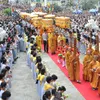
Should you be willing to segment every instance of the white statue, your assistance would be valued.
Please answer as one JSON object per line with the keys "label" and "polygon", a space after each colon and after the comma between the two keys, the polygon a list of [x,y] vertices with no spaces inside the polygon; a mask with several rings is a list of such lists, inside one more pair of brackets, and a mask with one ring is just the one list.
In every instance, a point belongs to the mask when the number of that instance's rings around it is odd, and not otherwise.
{"label": "white statue", "polygon": [[85,25],[85,29],[86,28],[92,29],[99,30],[99,28],[97,24],[97,21],[93,21],[95,20],[93,18],[89,18],[91,19],[87,21],[89,22]]}
{"label": "white statue", "polygon": [[0,27],[0,41],[2,41],[6,36],[7,38],[7,34],[5,30],[4,31],[2,27]]}

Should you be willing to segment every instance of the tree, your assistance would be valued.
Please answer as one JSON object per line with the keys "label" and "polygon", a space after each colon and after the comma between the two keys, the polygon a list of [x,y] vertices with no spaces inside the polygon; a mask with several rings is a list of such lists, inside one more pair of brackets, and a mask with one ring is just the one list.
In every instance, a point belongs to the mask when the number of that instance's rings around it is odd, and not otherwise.
{"label": "tree", "polygon": [[87,10],[91,9],[96,8],[96,4],[98,3],[98,0],[85,0],[81,3],[82,7],[83,10]]}
{"label": "tree", "polygon": [[62,10],[62,9],[59,5],[55,4],[53,5],[54,9],[53,7],[54,12],[61,12]]}
{"label": "tree", "polygon": [[7,9],[3,9],[5,10],[3,11],[5,15],[6,15],[10,16],[11,14],[11,8],[5,8]]}
{"label": "tree", "polygon": [[66,3],[66,7],[70,8],[74,8],[72,7],[75,6],[74,1],[72,0],[68,0],[67,5]]}

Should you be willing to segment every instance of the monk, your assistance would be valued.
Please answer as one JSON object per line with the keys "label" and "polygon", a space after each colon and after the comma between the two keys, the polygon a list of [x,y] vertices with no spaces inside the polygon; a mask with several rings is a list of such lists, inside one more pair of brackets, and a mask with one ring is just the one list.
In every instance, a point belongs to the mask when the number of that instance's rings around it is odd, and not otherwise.
{"label": "monk", "polygon": [[74,52],[71,52],[71,56],[69,57],[70,65],[69,71],[70,75],[71,82],[72,81],[76,81],[77,83],[81,83],[80,78],[80,67],[79,54],[76,54],[75,56]]}
{"label": "monk", "polygon": [[100,97],[100,67],[99,69],[98,73],[99,71],[98,77],[99,75],[98,84],[98,93]]}
{"label": "monk", "polygon": [[98,73],[100,73],[99,70],[100,72],[100,63],[98,63],[100,62],[96,63],[96,66],[95,64],[93,69],[92,69],[94,76],[93,74],[93,79],[91,83],[92,89],[95,90],[99,87],[98,86],[99,77]]}
{"label": "monk", "polygon": [[40,27],[40,33],[41,37],[42,35],[44,32],[43,33],[43,28]]}
{"label": "monk", "polygon": [[89,80],[88,77],[88,68],[89,64],[92,60],[91,50],[90,52],[88,49],[87,53],[84,58],[83,63],[83,80],[88,81]]}
{"label": "monk", "polygon": [[68,74],[70,78],[69,66],[70,68],[70,63],[69,58],[71,55],[71,47],[69,47],[65,54],[66,67],[66,69],[68,70]]}
{"label": "monk", "polygon": [[87,54],[87,50],[88,52],[89,50],[92,55],[94,51],[92,48],[92,45],[90,43],[86,51]]}
{"label": "monk", "polygon": [[62,35],[63,45],[64,47],[66,44],[66,40],[65,36]]}
{"label": "monk", "polygon": [[97,47],[97,45],[95,49],[92,54],[93,55],[97,55],[98,57],[99,52]]}
{"label": "monk", "polygon": [[60,34],[57,39],[57,42],[58,46],[63,46],[63,36],[64,35]]}
{"label": "monk", "polygon": [[97,60],[98,57],[96,56],[95,55],[92,61],[91,61],[88,67],[88,76],[89,82],[92,82],[93,76],[94,72],[93,74],[93,69],[95,69],[95,68],[99,63]]}
{"label": "monk", "polygon": [[37,47],[41,50],[42,40],[42,39],[41,35],[37,35],[36,38]]}
{"label": "monk", "polygon": [[48,32],[48,46],[50,49],[51,41],[52,40],[50,40],[53,35],[54,34],[50,32],[49,34]]}
{"label": "monk", "polygon": [[100,63],[100,52],[98,56],[98,60]]}
{"label": "monk", "polygon": [[[98,78],[99,76],[98,81],[98,93],[100,96],[100,66],[98,69]],[[99,58],[98,56],[99,60],[98,60],[100,64],[100,56],[99,54]]]}
{"label": "monk", "polygon": [[55,34],[53,34],[50,39],[50,48],[51,54],[55,54],[56,48],[56,38]]}

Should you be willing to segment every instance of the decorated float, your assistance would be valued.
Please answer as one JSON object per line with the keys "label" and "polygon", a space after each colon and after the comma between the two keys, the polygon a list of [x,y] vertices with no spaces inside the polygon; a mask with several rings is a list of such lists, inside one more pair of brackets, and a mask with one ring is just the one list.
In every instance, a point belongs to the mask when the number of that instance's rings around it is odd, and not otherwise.
{"label": "decorated float", "polygon": [[55,20],[56,27],[57,26],[61,28],[70,28],[71,24],[70,18],[68,17],[56,17]]}
{"label": "decorated float", "polygon": [[53,26],[53,20],[51,19],[42,19],[42,28],[47,30],[47,32],[53,32],[54,31]]}
{"label": "decorated float", "polygon": [[54,19],[55,17],[55,15],[49,14],[47,15],[45,15],[44,18],[49,19]]}
{"label": "decorated float", "polygon": [[20,15],[22,19],[26,19],[26,17],[30,14],[25,12],[20,12]]}
{"label": "decorated float", "polygon": [[32,17],[31,22],[35,27],[41,27],[42,23],[42,17],[35,17],[37,18],[33,18]]}

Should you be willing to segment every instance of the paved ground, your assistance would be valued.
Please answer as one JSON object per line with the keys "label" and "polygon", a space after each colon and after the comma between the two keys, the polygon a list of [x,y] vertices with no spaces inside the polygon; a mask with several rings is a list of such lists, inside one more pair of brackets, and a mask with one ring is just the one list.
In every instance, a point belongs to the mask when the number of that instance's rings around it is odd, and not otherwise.
{"label": "paved ground", "polygon": [[14,67],[13,72],[12,86],[11,90],[12,96],[11,95],[11,100],[39,100],[39,98],[37,94],[36,86],[34,80],[32,78],[32,73],[30,69],[28,67],[26,63],[26,54],[24,53],[19,54],[20,57]]}
{"label": "paved ground", "polygon": [[[26,62],[26,54],[24,53],[20,53],[19,57],[20,55],[20,57],[17,62],[15,66],[14,65],[13,73],[12,86],[11,90],[12,94],[11,100],[39,100],[39,98],[37,94],[36,87],[34,80],[32,79],[32,75],[31,70],[27,67]],[[44,62],[45,60],[47,67],[48,65],[48,68],[52,74],[56,74],[57,75],[59,79],[58,78],[58,83],[60,83],[60,84],[65,86],[67,89],[66,93],[69,94],[69,98],[66,100],[85,100],[84,98],[73,85],[69,80],[67,77],[66,79],[66,77],[57,66],[47,54],[43,53],[42,57],[43,59]]]}

